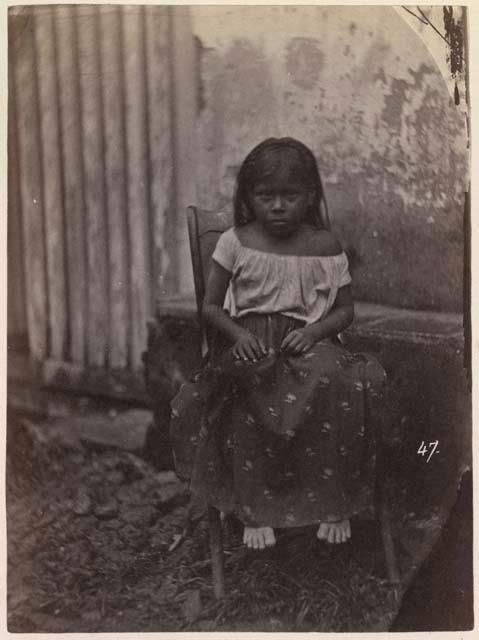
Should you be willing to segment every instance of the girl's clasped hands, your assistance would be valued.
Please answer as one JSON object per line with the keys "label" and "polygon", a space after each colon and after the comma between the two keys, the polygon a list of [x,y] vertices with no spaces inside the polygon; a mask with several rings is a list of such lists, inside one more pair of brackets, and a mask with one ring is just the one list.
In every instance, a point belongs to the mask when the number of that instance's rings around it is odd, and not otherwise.
{"label": "girl's clasped hands", "polygon": [[[256,336],[249,332],[245,332],[237,340],[232,349],[232,353],[235,359],[248,360],[252,362],[256,362],[271,354],[266,348],[261,340]],[[298,356],[305,354],[312,348],[316,341],[311,336],[306,328],[300,328],[292,331],[286,335],[281,345],[280,351],[285,355]]]}

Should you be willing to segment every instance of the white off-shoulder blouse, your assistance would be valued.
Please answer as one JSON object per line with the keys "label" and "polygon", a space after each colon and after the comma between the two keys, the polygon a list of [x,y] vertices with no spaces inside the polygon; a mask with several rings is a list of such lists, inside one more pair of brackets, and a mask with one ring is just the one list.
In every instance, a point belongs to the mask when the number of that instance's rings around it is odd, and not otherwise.
{"label": "white off-shoulder blouse", "polygon": [[347,285],[351,282],[347,258],[344,252],[331,256],[301,256],[277,254],[249,248],[242,245],[234,229],[231,228],[220,236],[212,257],[220,265],[232,274],[229,286],[225,297],[224,308],[233,318],[252,313],[268,314],[279,313],[311,324],[322,318],[329,312],[333,305],[340,287]]}

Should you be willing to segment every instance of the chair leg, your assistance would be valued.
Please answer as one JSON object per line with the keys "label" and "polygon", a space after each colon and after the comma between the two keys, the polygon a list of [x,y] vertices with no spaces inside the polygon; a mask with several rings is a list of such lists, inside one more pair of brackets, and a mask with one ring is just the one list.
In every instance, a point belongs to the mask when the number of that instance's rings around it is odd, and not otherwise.
{"label": "chair leg", "polygon": [[208,517],[210,540],[210,547],[212,567],[212,572],[214,591],[216,599],[224,598],[225,594],[224,565],[222,530],[220,513],[214,506],[208,506]]}
{"label": "chair leg", "polygon": [[380,506],[380,519],[381,535],[383,544],[387,573],[389,582],[393,585],[399,584],[400,580],[399,571],[394,547],[389,510],[385,504],[381,503]]}

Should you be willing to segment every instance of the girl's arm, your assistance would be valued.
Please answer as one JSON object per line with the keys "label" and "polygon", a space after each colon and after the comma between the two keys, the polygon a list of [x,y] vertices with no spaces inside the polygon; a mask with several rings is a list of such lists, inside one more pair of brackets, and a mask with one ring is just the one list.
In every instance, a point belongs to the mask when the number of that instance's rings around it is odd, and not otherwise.
{"label": "girl's arm", "polygon": [[233,355],[238,358],[254,360],[259,359],[268,352],[258,338],[235,323],[223,309],[223,305],[226,293],[232,274],[212,259],[212,265],[209,274],[202,309],[202,316],[208,324],[219,331],[233,343]]}
{"label": "girl's arm", "polygon": [[333,306],[325,318],[313,323],[304,329],[316,342],[328,337],[333,337],[348,327],[352,322],[354,318],[354,304],[350,285],[346,285],[339,289]]}
{"label": "girl's arm", "polygon": [[332,337],[338,334],[350,325],[354,318],[354,306],[350,284],[339,288],[334,305],[326,317],[306,327],[293,331],[286,336],[281,346],[281,349],[295,355],[298,355],[307,351],[317,342],[325,338]]}

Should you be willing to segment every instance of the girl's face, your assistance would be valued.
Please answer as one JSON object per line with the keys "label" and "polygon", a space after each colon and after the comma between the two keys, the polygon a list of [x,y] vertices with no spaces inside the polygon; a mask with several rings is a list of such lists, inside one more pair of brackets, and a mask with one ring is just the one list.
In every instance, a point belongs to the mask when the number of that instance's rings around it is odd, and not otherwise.
{"label": "girl's face", "polygon": [[293,234],[305,220],[308,209],[311,205],[313,197],[312,193],[307,187],[294,173],[290,168],[281,166],[270,175],[262,178],[253,186],[250,192],[249,202],[255,217],[268,234],[279,237],[285,237]]}

